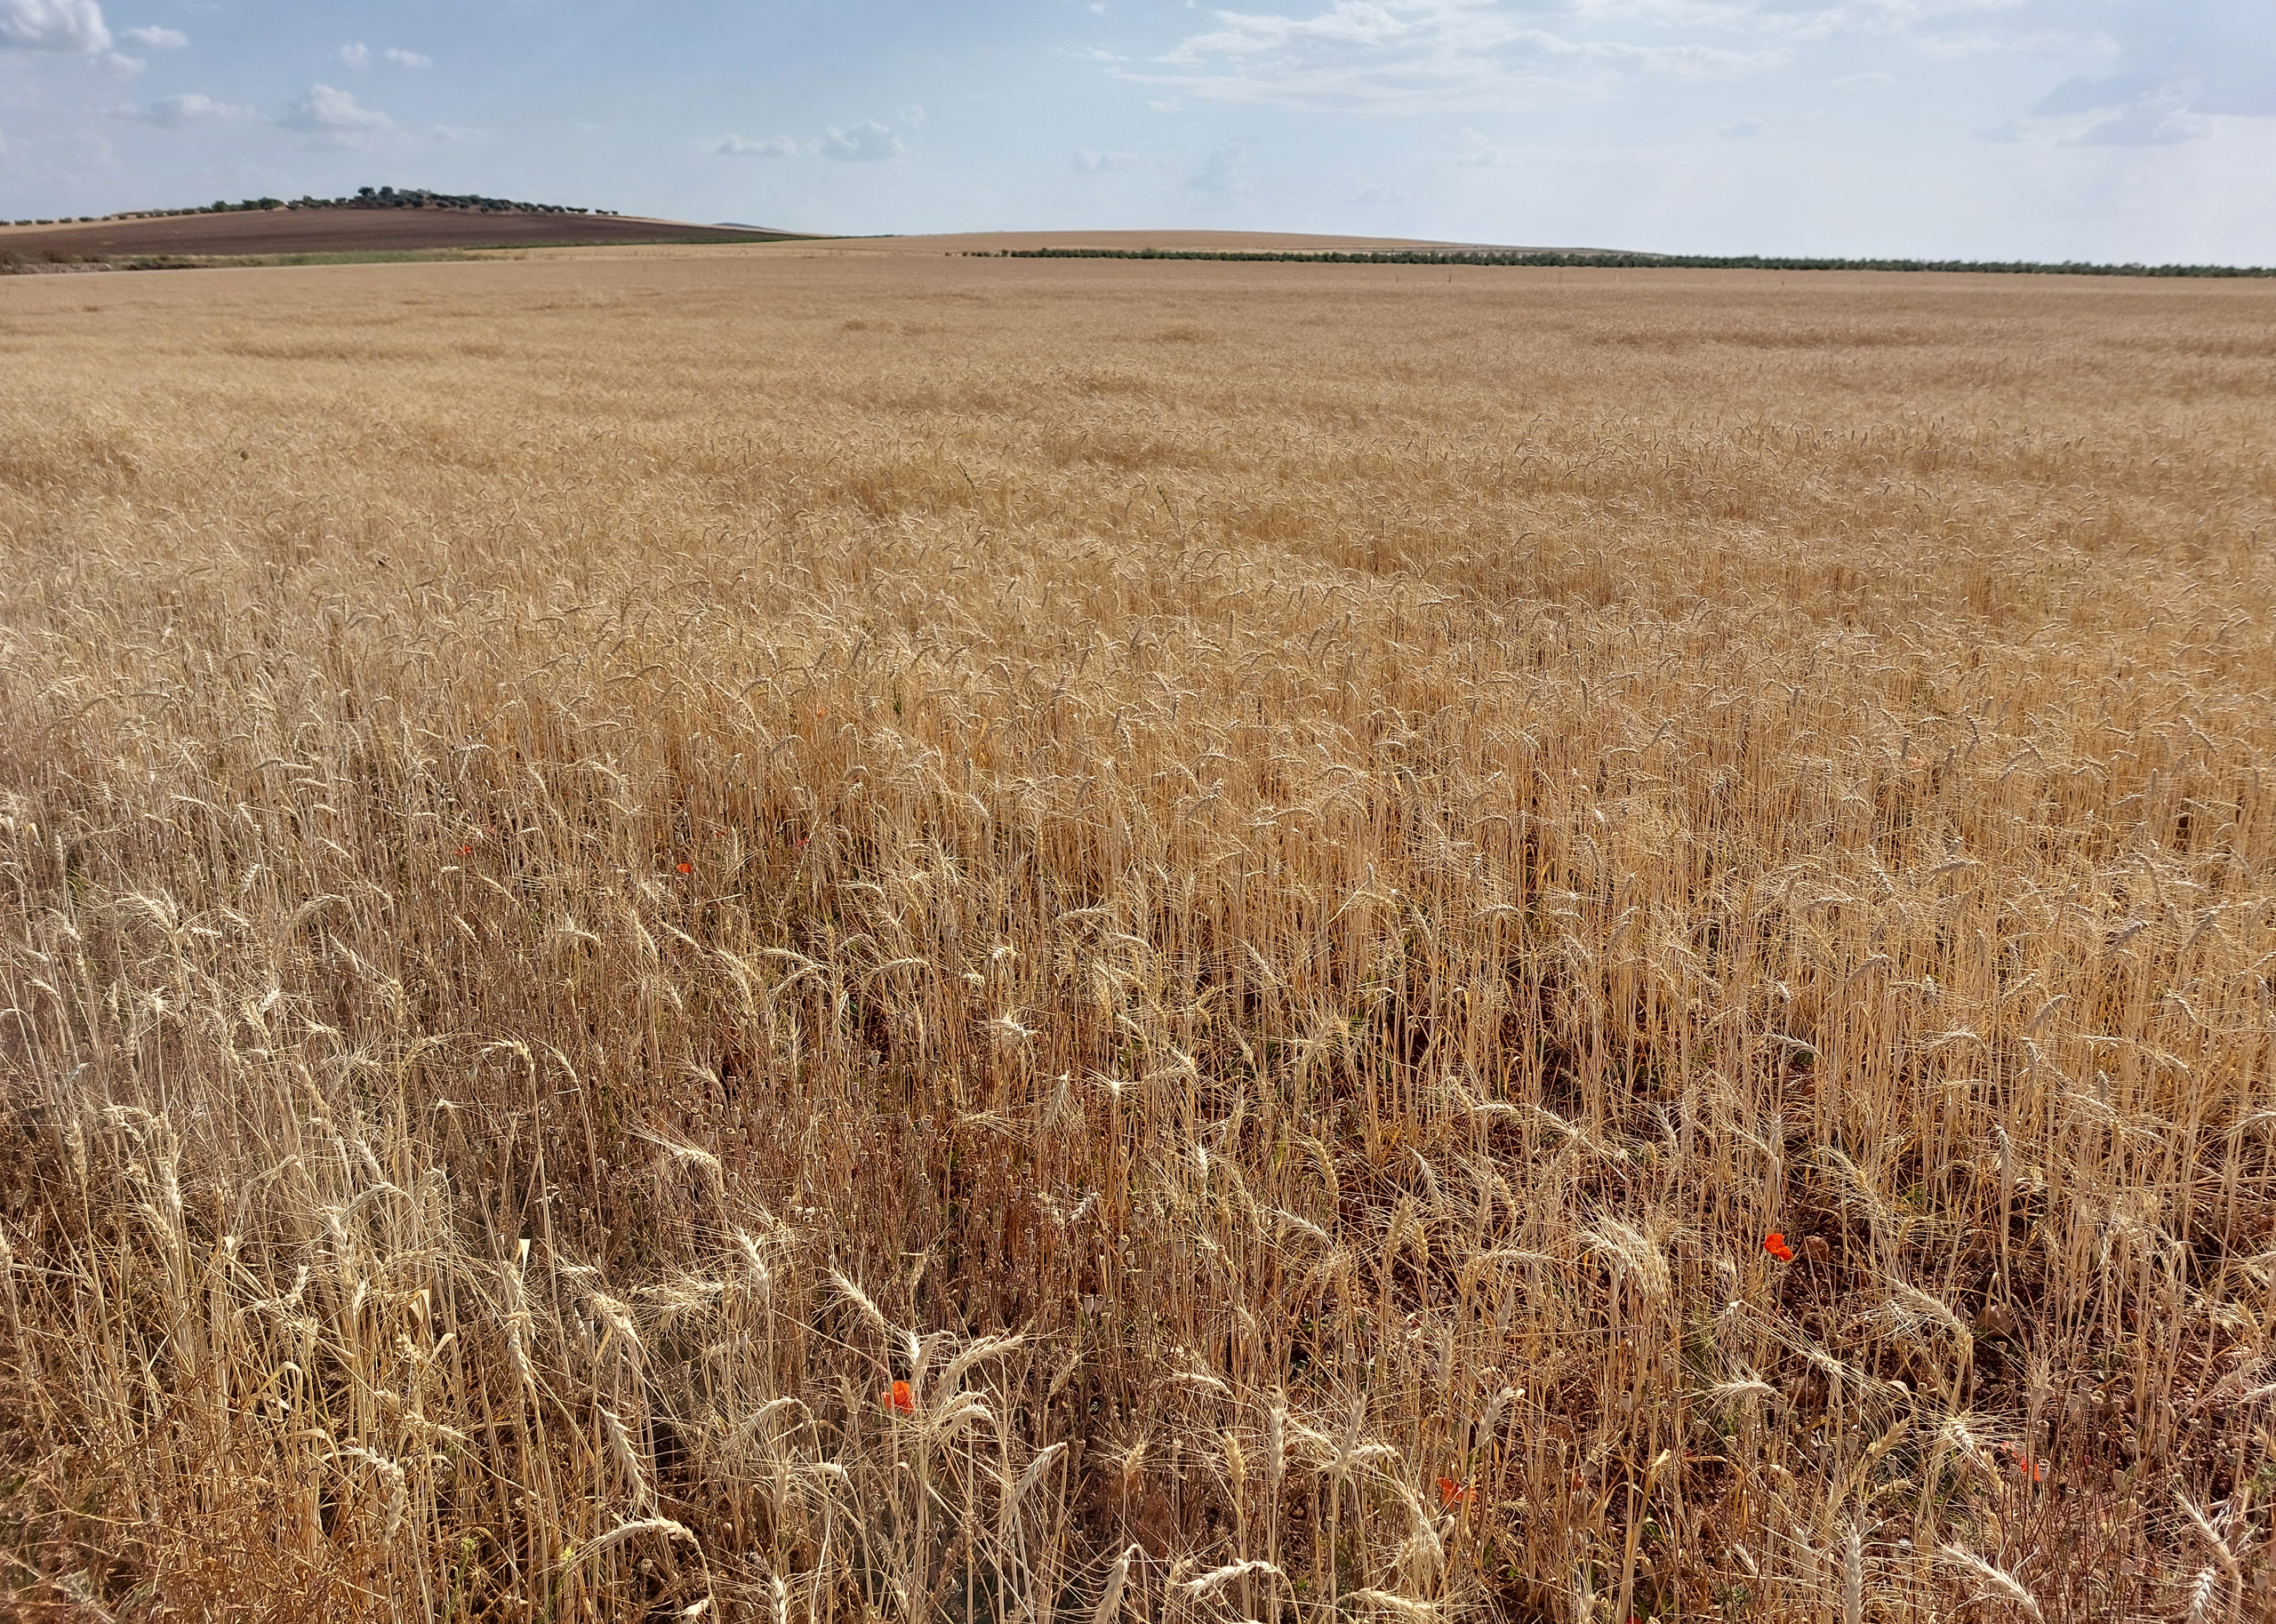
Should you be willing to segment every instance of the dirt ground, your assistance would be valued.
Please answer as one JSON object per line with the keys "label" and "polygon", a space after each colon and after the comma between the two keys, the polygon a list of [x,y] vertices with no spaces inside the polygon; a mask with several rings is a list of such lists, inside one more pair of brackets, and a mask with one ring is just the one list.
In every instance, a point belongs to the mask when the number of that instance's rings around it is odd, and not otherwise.
{"label": "dirt ground", "polygon": [[520,246],[605,245],[666,241],[763,241],[782,234],[733,230],[647,218],[439,209],[362,209],[337,208],[213,213],[28,227],[0,227],[0,252],[33,260],[54,254],[83,259],[140,255],[239,255]]}

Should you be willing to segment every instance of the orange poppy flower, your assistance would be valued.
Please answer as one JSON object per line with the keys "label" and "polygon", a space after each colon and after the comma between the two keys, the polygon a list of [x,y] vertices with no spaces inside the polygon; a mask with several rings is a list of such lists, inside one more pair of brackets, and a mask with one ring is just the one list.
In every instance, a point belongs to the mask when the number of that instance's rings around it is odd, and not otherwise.
{"label": "orange poppy flower", "polygon": [[693,865],[690,860],[683,859],[677,863],[677,871],[684,875],[692,873]]}
{"label": "orange poppy flower", "polygon": [[1440,1476],[1436,1484],[1442,1508],[1450,1510],[1471,1500],[1473,1492],[1468,1484],[1460,1484],[1450,1478]]}
{"label": "orange poppy flower", "polygon": [[1782,1262],[1792,1262],[1795,1253],[1787,1243],[1782,1232],[1774,1232],[1767,1236],[1764,1243],[1765,1251]]}
{"label": "orange poppy flower", "polygon": [[916,1412],[916,1406],[911,1388],[906,1380],[896,1380],[893,1382],[886,1401],[889,1406],[905,1415],[913,1416]]}

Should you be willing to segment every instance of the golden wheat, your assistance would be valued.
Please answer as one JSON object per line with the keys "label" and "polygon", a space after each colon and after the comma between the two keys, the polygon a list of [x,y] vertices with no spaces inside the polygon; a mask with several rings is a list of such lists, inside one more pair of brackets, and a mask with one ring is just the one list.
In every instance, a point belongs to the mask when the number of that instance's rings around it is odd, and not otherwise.
{"label": "golden wheat", "polygon": [[1935,1618],[1970,1601],[2040,1619],[2264,1616],[2276,1245],[2276,851],[2272,296],[2250,284],[1001,261],[799,250],[30,280],[0,288],[0,961],[7,1604],[106,1616],[828,1620]]}

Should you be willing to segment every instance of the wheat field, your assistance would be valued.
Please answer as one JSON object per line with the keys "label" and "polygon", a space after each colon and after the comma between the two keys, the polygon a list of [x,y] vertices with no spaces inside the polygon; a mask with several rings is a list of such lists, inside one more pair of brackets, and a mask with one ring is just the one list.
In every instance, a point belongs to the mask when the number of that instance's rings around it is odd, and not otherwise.
{"label": "wheat field", "polygon": [[2275,1616],[2276,1136],[2276,292],[2251,284],[1014,261],[806,247],[10,280],[0,309],[0,1612],[22,1618],[1019,1621],[2248,1620]]}

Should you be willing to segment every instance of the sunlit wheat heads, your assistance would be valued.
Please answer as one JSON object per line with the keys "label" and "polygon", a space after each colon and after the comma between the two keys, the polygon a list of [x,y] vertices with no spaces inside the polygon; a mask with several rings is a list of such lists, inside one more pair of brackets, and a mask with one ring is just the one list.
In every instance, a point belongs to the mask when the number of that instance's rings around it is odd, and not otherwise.
{"label": "sunlit wheat heads", "polygon": [[7,1605],[29,1616],[858,1620],[2266,1618],[2273,1132],[2270,293],[2253,285],[976,260],[807,250],[17,280],[1,289],[0,777],[0,1428]]}

